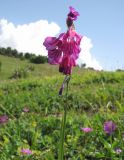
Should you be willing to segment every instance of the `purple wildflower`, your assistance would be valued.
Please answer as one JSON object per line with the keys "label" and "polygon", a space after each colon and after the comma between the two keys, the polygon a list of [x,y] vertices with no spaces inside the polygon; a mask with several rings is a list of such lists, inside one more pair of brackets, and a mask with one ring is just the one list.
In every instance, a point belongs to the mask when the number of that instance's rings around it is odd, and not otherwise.
{"label": "purple wildflower", "polygon": [[116,130],[116,126],[115,123],[114,123],[111,121],[106,121],[104,124],[104,130],[106,134],[111,134]]}
{"label": "purple wildflower", "polygon": [[93,131],[93,129],[88,127],[84,128],[82,128],[80,129],[86,133]]}
{"label": "purple wildflower", "polygon": [[118,154],[120,154],[122,151],[122,149],[118,148],[114,151]]}
{"label": "purple wildflower", "polygon": [[4,116],[0,116],[0,124],[6,123],[8,120],[9,119],[7,115],[2,115]]}
{"label": "purple wildflower", "polygon": [[[80,45],[82,37],[82,36],[78,34],[75,30],[72,22],[78,18],[76,17],[80,15],[79,14],[73,7],[69,7],[70,11],[67,16],[66,23],[68,22],[71,24],[67,24],[68,28],[67,32],[66,33],[62,33],[57,37],[52,37],[50,36],[45,38],[43,44],[48,52],[48,62],[53,65],[55,65],[59,64],[59,72],[60,72],[66,75],[71,75],[72,71],[72,68],[76,66],[77,64],[76,60],[78,59],[79,55],[81,50]],[[61,88],[60,95],[62,91],[62,89]]]}
{"label": "purple wildflower", "polygon": [[23,154],[29,155],[33,153],[32,152],[30,149],[22,149],[21,152]]}

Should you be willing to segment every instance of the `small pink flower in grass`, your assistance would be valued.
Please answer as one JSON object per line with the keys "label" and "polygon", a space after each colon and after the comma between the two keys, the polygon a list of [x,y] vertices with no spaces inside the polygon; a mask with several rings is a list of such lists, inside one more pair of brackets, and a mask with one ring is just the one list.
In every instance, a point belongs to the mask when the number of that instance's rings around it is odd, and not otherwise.
{"label": "small pink flower in grass", "polygon": [[106,121],[104,124],[104,130],[106,134],[110,134],[110,135],[116,130],[116,126],[115,123],[114,123],[111,121]]}
{"label": "small pink flower in grass", "polygon": [[0,124],[6,123],[8,120],[9,119],[7,115],[3,115],[1,116],[0,117]]}
{"label": "small pink flower in grass", "polygon": [[118,148],[114,151],[118,154],[120,154],[122,151],[122,149]]}
{"label": "small pink flower in grass", "polygon": [[88,127],[84,128],[82,128],[80,129],[86,133],[93,131],[93,129]]}
{"label": "small pink flower in grass", "polygon": [[27,155],[31,155],[32,153],[33,152],[29,149],[23,149],[22,148],[21,153]]}
{"label": "small pink flower in grass", "polygon": [[29,112],[29,108],[25,107],[24,109],[23,107],[23,112]]}

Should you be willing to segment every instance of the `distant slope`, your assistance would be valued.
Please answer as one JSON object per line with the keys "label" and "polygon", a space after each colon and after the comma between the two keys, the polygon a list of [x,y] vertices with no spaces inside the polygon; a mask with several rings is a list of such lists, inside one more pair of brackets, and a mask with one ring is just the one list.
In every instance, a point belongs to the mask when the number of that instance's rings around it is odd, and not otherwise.
{"label": "distant slope", "polygon": [[31,63],[26,60],[20,60],[19,58],[9,57],[1,55],[0,56],[0,61],[2,64],[0,74],[0,80],[4,80],[9,78],[15,70],[20,68],[24,68],[28,66],[32,66],[34,67],[34,71],[32,72],[31,72],[30,76],[51,76],[55,74],[58,74],[58,71],[57,66],[52,66],[48,64],[35,64]]}
{"label": "distant slope", "polygon": [[[61,74],[60,74],[58,70],[59,70],[59,66],[57,65],[52,65],[45,63],[47,64],[35,64],[28,62],[30,61],[24,60],[20,60],[19,58],[9,57],[1,55],[0,56],[0,61],[2,64],[0,72],[0,81],[7,80],[9,80],[9,77],[13,74],[15,70],[17,70],[21,68],[27,68],[27,66],[28,66],[34,67],[34,71],[32,71],[29,73],[29,77],[30,79],[34,78],[38,78],[42,79],[44,77],[49,77],[59,75],[63,75]],[[95,71],[91,69],[85,69],[77,67],[74,67],[73,70],[73,75],[74,75],[78,78],[79,84],[80,82],[80,78],[78,77],[84,77],[84,79],[88,77],[89,77],[89,81],[91,79],[92,83],[96,82],[94,81],[103,81],[105,78],[105,81],[109,79],[111,79],[112,82],[114,78],[115,80],[119,79],[124,80],[124,72],[113,72],[99,71]],[[93,74],[94,78],[92,76]]]}
{"label": "distant slope", "polygon": [[[56,75],[63,75],[61,74],[60,74],[58,70],[59,70],[59,66],[57,65],[51,65],[47,63],[45,64],[37,64],[31,63],[27,60],[22,60],[18,58],[11,57],[0,55],[0,61],[2,64],[0,74],[0,81],[4,80],[8,80],[11,75],[12,77],[12,73],[13,74],[15,70],[22,68],[26,68],[28,66],[33,66],[34,68],[34,72],[33,70],[30,74],[29,72],[30,78],[39,77],[43,78],[45,76],[51,76],[49,77]],[[73,73],[76,73],[77,75],[81,73],[87,72],[87,70],[84,71],[83,69],[78,67],[74,67],[73,69]]]}

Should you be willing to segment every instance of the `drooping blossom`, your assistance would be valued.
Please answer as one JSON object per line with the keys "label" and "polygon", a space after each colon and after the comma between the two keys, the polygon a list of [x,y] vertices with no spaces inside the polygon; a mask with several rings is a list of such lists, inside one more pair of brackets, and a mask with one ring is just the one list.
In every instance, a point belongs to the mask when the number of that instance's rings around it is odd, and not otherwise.
{"label": "drooping blossom", "polygon": [[0,117],[0,124],[6,123],[8,120],[9,119],[7,115],[3,115],[1,116]]}
{"label": "drooping blossom", "polygon": [[70,7],[70,11],[68,15],[67,15],[68,17],[66,21],[68,28],[67,32],[66,33],[62,33],[57,37],[46,37],[44,42],[43,44],[48,52],[48,61],[49,63],[54,65],[59,64],[59,72],[60,72],[66,75],[70,75],[72,72],[72,67],[76,66],[76,60],[78,59],[80,51],[81,51],[80,47],[80,43],[82,38],[82,36],[77,33],[74,28],[73,20],[76,20],[79,14],[74,8]]}
{"label": "drooping blossom", "polygon": [[116,129],[116,124],[112,121],[106,121],[104,124],[104,130],[106,134],[112,134]]}
{"label": "drooping blossom", "polygon": [[59,95],[63,95],[62,94],[64,88],[64,85],[63,83],[59,91]]}
{"label": "drooping blossom", "polygon": [[31,155],[32,153],[33,152],[29,149],[23,149],[22,148],[21,153],[27,155]]}
{"label": "drooping blossom", "polygon": [[93,129],[88,127],[84,127],[86,128],[81,128],[82,131],[86,133],[93,131]]}
{"label": "drooping blossom", "polygon": [[79,14],[74,8],[70,6],[70,8],[69,6],[70,12],[68,14],[68,18],[72,20],[76,20],[78,18],[76,17],[80,15]]}
{"label": "drooping blossom", "polygon": [[69,82],[70,80],[70,76],[66,75],[61,87],[59,91],[59,95],[61,96],[65,86],[65,84]]}

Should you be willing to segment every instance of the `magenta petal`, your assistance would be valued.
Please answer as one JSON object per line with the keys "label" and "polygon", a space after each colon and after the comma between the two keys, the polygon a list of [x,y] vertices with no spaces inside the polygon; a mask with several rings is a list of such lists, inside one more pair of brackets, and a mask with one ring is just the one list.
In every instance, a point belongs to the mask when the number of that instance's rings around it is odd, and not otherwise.
{"label": "magenta petal", "polygon": [[9,119],[7,115],[2,115],[4,116],[0,116],[0,124],[6,123],[8,120]]}
{"label": "magenta petal", "polygon": [[51,64],[60,64],[60,63],[62,59],[62,53],[61,44],[62,44],[61,40],[58,39],[60,38],[51,37],[47,37],[44,42],[43,44],[46,48],[48,51],[48,62]]}
{"label": "magenta petal", "polygon": [[50,50],[48,53],[48,62],[51,64],[59,64],[61,62],[62,58],[61,56],[62,54],[61,50],[55,50],[57,49],[53,50]]}
{"label": "magenta petal", "polygon": [[32,154],[32,151],[29,149],[22,149],[21,152],[23,154],[27,154],[28,155]]}
{"label": "magenta petal", "polygon": [[93,129],[88,127],[84,127],[86,128],[82,128],[80,129],[86,133],[93,131]]}

